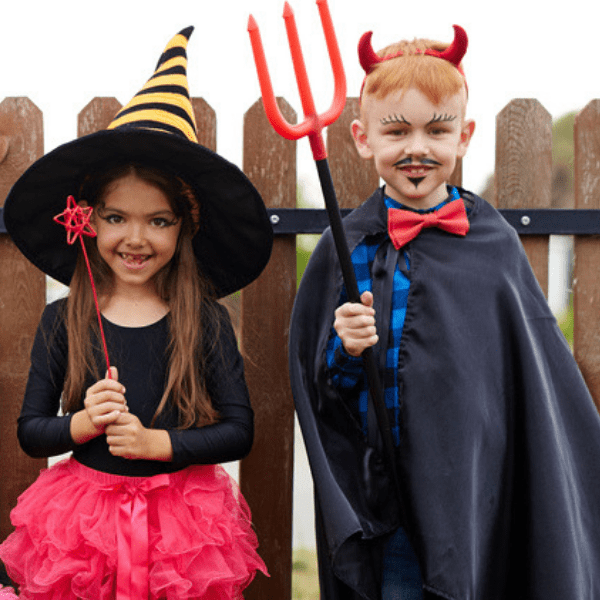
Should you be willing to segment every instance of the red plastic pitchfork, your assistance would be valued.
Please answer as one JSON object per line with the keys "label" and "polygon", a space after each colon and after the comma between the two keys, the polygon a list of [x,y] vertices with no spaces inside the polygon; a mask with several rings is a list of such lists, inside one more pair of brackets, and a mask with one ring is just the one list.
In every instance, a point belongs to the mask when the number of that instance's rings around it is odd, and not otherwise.
{"label": "red plastic pitchfork", "polygon": [[[360,302],[360,296],[348,246],[344,232],[339,208],[327,159],[327,154],[322,135],[323,128],[332,123],[338,118],[344,108],[346,93],[346,80],[342,61],[332,21],[326,0],[317,0],[318,7],[334,76],[334,97],[331,107],[321,115],[317,114],[307,75],[293,12],[290,6],[286,1],[283,14],[295,73],[305,118],[301,124],[290,125],[282,115],[277,105],[270,78],[258,26],[252,15],[247,23],[259,80],[264,108],[271,125],[283,138],[295,140],[308,135],[312,152],[315,159],[326,208],[349,300],[353,302]],[[389,462],[398,499],[401,504],[400,489],[396,467],[394,442],[372,347],[368,348],[362,355],[379,427]]]}

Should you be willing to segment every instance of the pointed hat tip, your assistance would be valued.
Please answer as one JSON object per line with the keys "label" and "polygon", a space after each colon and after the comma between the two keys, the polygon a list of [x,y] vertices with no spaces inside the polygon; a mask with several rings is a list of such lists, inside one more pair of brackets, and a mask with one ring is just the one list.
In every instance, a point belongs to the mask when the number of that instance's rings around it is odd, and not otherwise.
{"label": "pointed hat tip", "polygon": [[185,37],[189,40],[189,39],[191,35],[194,30],[194,26],[188,26],[179,32],[179,35],[181,35]]}

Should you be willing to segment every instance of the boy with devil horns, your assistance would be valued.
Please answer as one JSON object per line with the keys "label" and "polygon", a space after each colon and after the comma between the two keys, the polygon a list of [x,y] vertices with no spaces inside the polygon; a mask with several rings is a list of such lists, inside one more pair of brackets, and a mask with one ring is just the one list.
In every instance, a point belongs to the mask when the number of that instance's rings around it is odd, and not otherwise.
{"label": "boy with devil horns", "polygon": [[[448,184],[458,158],[465,155],[475,124],[466,118],[467,88],[461,62],[467,47],[467,34],[457,25],[451,46],[425,40],[398,43],[375,54],[368,33],[360,40],[359,57],[366,74],[361,95],[361,117],[352,123],[352,134],[361,158],[372,159],[385,185],[343,221],[363,303],[347,303],[330,230],[325,232],[306,269],[295,303],[290,331],[290,369],[294,396],[315,483],[316,526],[322,599],[329,600],[432,599],[461,600],[550,599],[597,600],[600,596],[600,418],[568,346],[535,279],[517,235],[496,210],[475,194]],[[360,355],[373,346],[384,390],[385,406],[391,424],[399,493],[395,494]]]}

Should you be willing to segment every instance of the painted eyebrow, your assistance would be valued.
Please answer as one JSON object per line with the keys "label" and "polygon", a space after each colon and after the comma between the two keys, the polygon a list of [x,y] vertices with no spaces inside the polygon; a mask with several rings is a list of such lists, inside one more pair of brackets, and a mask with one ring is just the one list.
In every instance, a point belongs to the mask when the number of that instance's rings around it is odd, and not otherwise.
{"label": "painted eyebrow", "polygon": [[165,209],[167,210],[161,210],[154,213],[149,214],[150,217],[165,216],[172,215],[170,216],[175,216],[175,214],[173,211],[169,210]]}
{"label": "painted eyebrow", "polygon": [[451,122],[457,119],[456,115],[449,115],[446,113],[438,115],[434,113],[433,117],[429,123],[427,124],[430,125],[436,123],[447,122]]}
{"label": "painted eyebrow", "polygon": [[[168,209],[160,210],[146,215],[147,217],[152,218],[163,216],[167,217],[171,216],[176,217],[175,213]],[[98,213],[105,213],[109,212],[121,215],[127,215],[127,212],[117,208],[112,208],[109,206],[104,206],[98,210]]]}
{"label": "painted eyebrow", "polygon": [[386,125],[395,123],[411,125],[411,123],[406,120],[402,115],[398,115],[394,114],[395,115],[390,115],[387,117],[380,119],[380,123],[383,125]]}

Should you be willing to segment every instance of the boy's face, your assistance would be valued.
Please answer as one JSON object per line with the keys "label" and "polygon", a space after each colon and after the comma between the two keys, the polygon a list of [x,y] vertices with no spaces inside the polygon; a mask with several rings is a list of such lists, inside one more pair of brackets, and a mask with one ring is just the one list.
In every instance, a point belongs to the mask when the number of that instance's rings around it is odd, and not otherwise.
{"label": "boy's face", "polygon": [[386,193],[393,199],[407,206],[421,209],[434,207],[447,197],[446,185],[455,168],[457,158],[465,155],[475,124],[464,119],[465,101],[464,91],[444,100],[436,106],[421,92],[415,88],[411,88],[403,95],[389,95],[382,99],[369,96],[362,100],[367,104],[363,107],[364,121],[355,120],[352,124],[352,131],[359,154],[366,159],[374,158],[377,173],[386,182]]}

